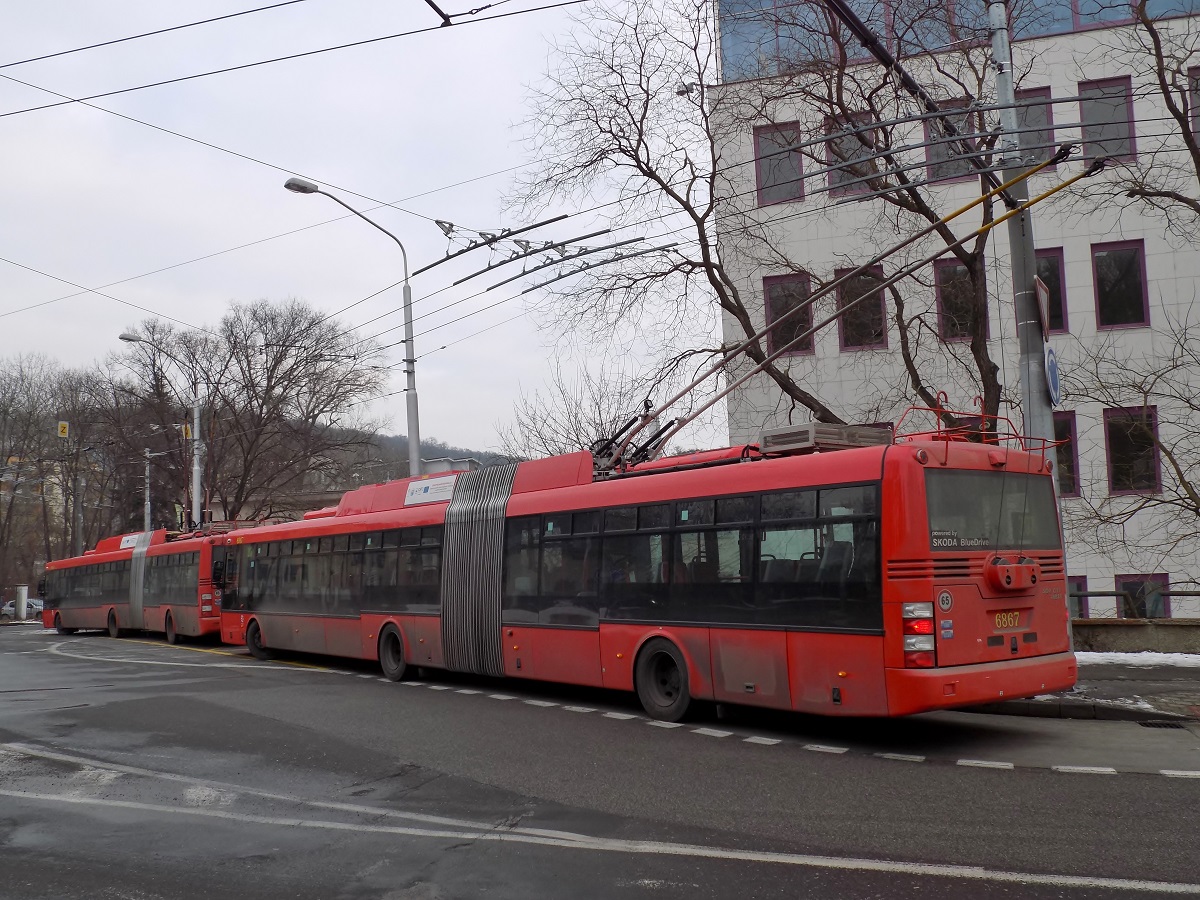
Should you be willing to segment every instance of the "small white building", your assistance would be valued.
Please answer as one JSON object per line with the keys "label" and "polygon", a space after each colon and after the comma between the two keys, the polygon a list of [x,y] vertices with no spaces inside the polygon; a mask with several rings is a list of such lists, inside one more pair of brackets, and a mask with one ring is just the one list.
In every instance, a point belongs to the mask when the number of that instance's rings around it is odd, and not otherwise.
{"label": "small white building", "polygon": [[[1118,164],[1036,207],[1033,214],[1039,275],[1050,288],[1049,337],[1069,387],[1054,419],[1071,585],[1075,590],[1130,593],[1130,598],[1091,596],[1078,604],[1081,616],[1200,617],[1200,597],[1172,596],[1169,591],[1196,591],[1200,570],[1199,528],[1181,542],[1180,517],[1166,502],[1182,480],[1162,451],[1199,484],[1200,409],[1182,402],[1180,386],[1200,385],[1200,310],[1193,311],[1200,282],[1199,216],[1165,214],[1125,193],[1132,182],[1200,198],[1196,161],[1156,85],[1154,60],[1125,0],[1056,0],[1013,12],[1020,116],[1029,160],[1045,158],[1066,141],[1082,147],[1070,159],[1029,179],[1030,194],[1038,195],[1104,155]],[[760,327],[924,223],[871,193],[892,160],[905,160],[907,178],[944,213],[980,197],[980,177],[898,89],[883,93],[884,70],[850,41],[841,72],[855,88],[837,87],[827,68],[814,67],[812,90],[803,88],[821,7],[815,1],[717,0],[722,41],[723,100],[741,93],[755,113],[722,120],[724,158],[733,186],[722,256]],[[904,349],[932,393],[944,392],[949,408],[975,410],[979,384],[962,321],[963,264],[948,256],[866,301],[780,359],[796,379],[847,422],[894,422],[918,399]],[[974,4],[974,32],[966,25],[967,4],[923,4],[925,13],[908,17],[930,29],[928,10],[949,9],[937,33],[904,30],[908,0],[855,5],[923,86],[949,106],[968,104],[958,126],[979,141],[997,121],[985,37],[980,37],[981,4]],[[1006,233],[998,227],[986,242],[987,348],[1002,386],[1000,413],[1020,425],[1018,351]],[[1172,64],[1193,135],[1200,133],[1200,49],[1200,5],[1194,0],[1150,0],[1144,8],[1181,57]],[[754,442],[763,428],[811,419],[811,411],[787,402],[775,381],[759,375],[729,398],[730,441]],[[811,311],[772,334],[767,348],[834,314],[850,293],[871,293],[872,281],[863,280],[813,303]],[[883,277],[945,245],[932,237],[883,262],[876,271]],[[769,246],[742,239],[740,215],[770,230]],[[847,121],[890,150],[888,157],[867,152]],[[723,322],[727,343],[745,337],[735,319]],[[891,110],[894,127],[853,105]],[[964,235],[983,221],[976,209],[955,232]]]}

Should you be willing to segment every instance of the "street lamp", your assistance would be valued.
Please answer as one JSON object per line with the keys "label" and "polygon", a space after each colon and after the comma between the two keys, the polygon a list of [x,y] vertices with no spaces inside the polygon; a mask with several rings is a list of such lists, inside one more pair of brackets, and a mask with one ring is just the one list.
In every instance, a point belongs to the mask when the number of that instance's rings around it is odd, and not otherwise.
{"label": "street lamp", "polygon": [[407,408],[409,456],[409,476],[421,475],[421,466],[417,392],[415,378],[415,356],[413,332],[412,306],[407,255],[403,244],[396,236],[373,220],[347,204],[336,196],[320,189],[318,185],[304,179],[294,177],[288,179],[284,185],[287,190],[301,194],[323,194],[388,236],[400,247],[404,267],[403,298],[405,359],[403,360],[407,384],[406,392]]}
{"label": "street lamp", "polygon": [[[193,419],[192,434],[193,450],[191,522],[197,529],[201,524],[202,467],[201,462],[202,446],[200,435],[201,402],[198,381],[193,372],[192,378],[193,400]],[[121,341],[132,343],[144,343],[171,359],[187,374],[185,365],[171,353],[152,341],[133,333],[123,333],[118,336]],[[148,500],[145,515],[147,519],[149,517]],[[147,454],[147,469],[149,464]]]}

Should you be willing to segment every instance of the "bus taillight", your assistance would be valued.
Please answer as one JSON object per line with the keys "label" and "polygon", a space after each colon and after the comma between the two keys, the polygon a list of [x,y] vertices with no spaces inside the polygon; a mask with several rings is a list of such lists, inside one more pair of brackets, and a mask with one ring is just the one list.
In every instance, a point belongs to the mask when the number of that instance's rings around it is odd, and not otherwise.
{"label": "bus taillight", "polygon": [[932,603],[903,603],[902,613],[904,640],[904,655],[905,667],[916,668],[931,668],[936,666],[936,656],[934,632],[934,612]]}

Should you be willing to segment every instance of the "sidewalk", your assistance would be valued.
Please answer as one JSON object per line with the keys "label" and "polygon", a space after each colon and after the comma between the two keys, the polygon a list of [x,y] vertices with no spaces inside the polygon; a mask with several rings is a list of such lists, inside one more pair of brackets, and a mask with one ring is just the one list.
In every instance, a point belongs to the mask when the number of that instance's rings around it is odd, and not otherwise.
{"label": "sidewalk", "polygon": [[1131,653],[1082,653],[1077,654],[1079,662],[1079,678],[1074,690],[1023,700],[1016,700],[976,707],[977,711],[1001,714],[1047,717],[1136,721],[1162,721],[1184,718],[1200,720],[1200,654]]}

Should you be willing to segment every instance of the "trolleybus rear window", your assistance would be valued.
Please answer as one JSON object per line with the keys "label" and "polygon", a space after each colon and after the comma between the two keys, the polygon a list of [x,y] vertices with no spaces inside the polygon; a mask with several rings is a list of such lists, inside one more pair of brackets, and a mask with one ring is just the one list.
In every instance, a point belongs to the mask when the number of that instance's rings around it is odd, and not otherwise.
{"label": "trolleybus rear window", "polygon": [[991,471],[927,470],[925,474],[931,551],[996,550],[1048,550],[1061,548],[1056,507],[1051,480],[1048,476]]}

